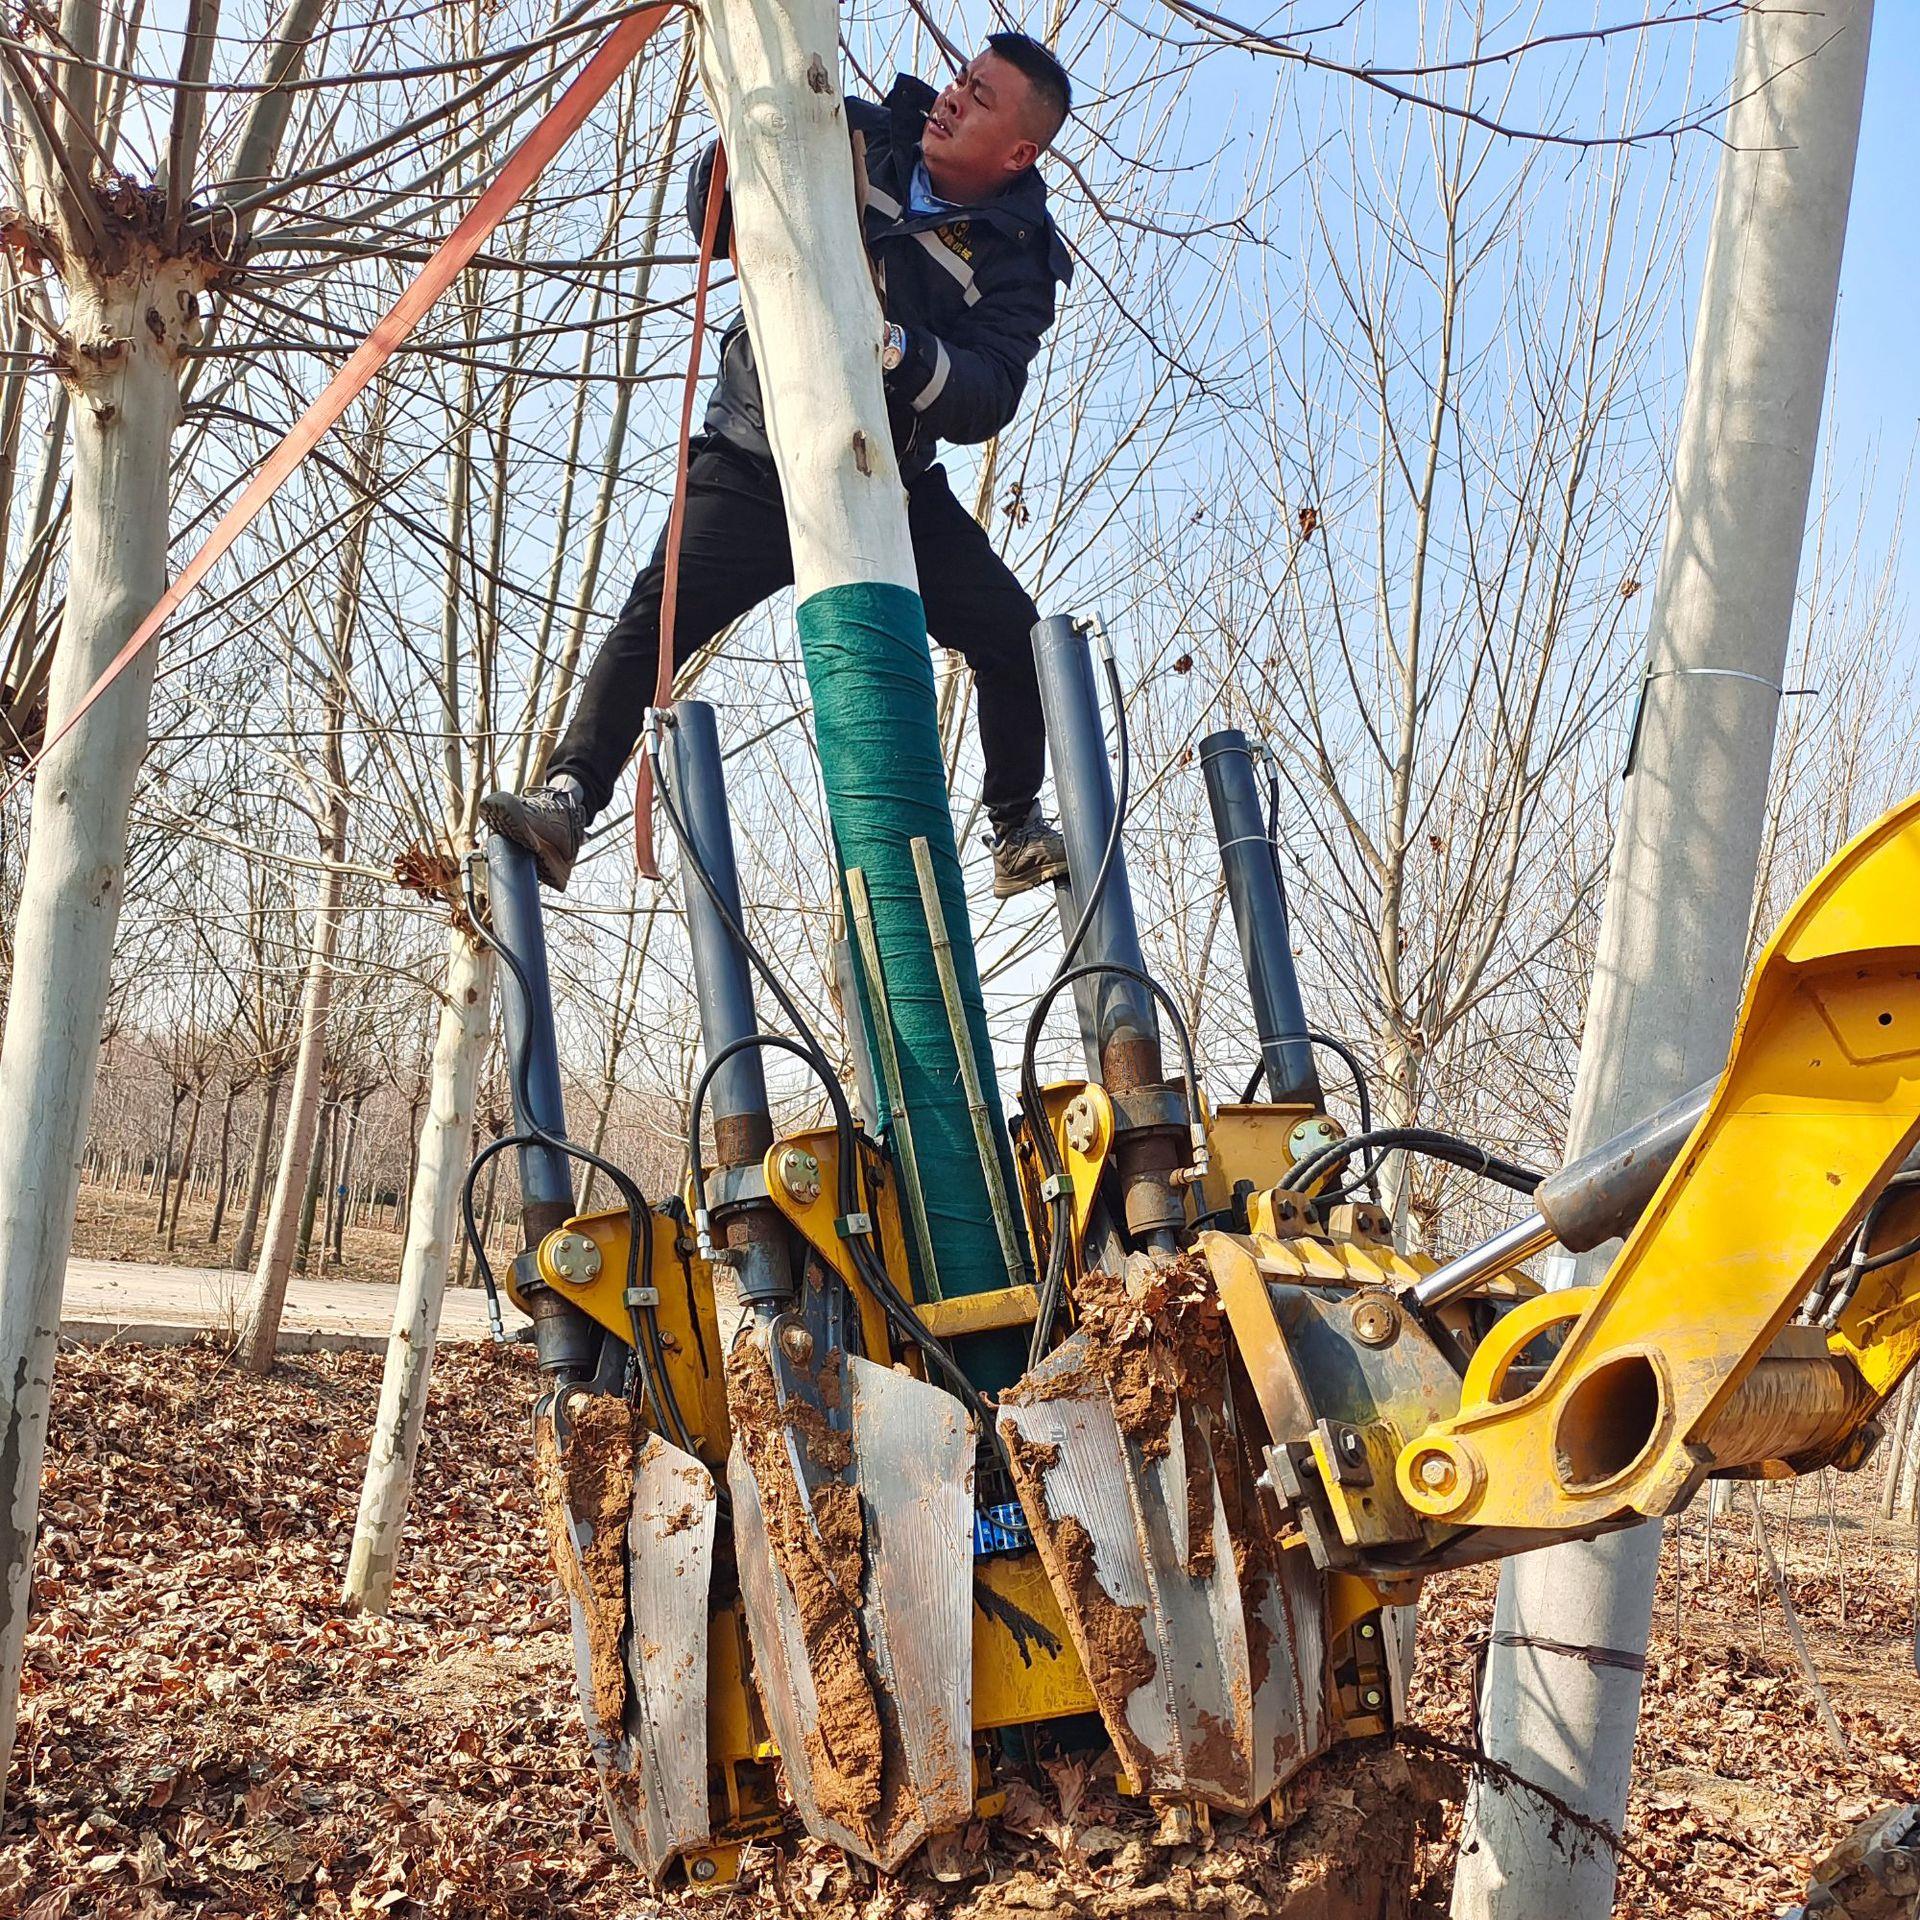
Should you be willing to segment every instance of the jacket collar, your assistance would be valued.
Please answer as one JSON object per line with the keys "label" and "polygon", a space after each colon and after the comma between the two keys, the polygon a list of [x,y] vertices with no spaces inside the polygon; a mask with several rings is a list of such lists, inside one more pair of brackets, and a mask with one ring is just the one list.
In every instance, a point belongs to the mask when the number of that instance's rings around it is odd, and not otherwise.
{"label": "jacket collar", "polygon": [[[1027,243],[1037,233],[1045,236],[1050,271],[1063,286],[1071,282],[1072,261],[1048,211],[1046,183],[1036,168],[1028,168],[992,199],[962,208],[950,218],[984,219],[1021,243]],[[899,181],[903,197],[921,153],[924,124],[938,96],[935,89],[914,75],[898,74],[885,103],[890,116],[892,143],[899,158]]]}

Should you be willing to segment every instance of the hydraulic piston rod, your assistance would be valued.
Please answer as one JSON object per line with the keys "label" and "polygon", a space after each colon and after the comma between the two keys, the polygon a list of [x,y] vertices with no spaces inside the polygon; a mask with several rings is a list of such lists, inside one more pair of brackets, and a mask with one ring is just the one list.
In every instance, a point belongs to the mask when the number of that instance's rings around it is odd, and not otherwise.
{"label": "hydraulic piston rod", "polygon": [[1425,1277],[1413,1291],[1423,1305],[1437,1308],[1471,1289],[1477,1282],[1555,1245],[1582,1253],[1628,1231],[1644,1210],[1706,1110],[1717,1081],[1707,1081],[1545,1178],[1533,1194],[1534,1211],[1524,1220]]}
{"label": "hydraulic piston rod", "polygon": [[575,1211],[569,1156],[530,1137],[538,1131],[564,1138],[565,1115],[535,856],[497,832],[486,843],[488,914],[494,941],[513,960],[500,969],[503,1021],[515,1131],[524,1138],[517,1150],[524,1243],[515,1267],[534,1322],[536,1346],[544,1372],[579,1377],[591,1373],[600,1344],[599,1331],[585,1313],[537,1280],[532,1251]]}
{"label": "hydraulic piston rod", "polygon": [[1270,1100],[1278,1104],[1321,1108],[1325,1101],[1306,1032],[1305,1014],[1292,952],[1288,909],[1263,815],[1250,742],[1240,729],[1222,729],[1200,740],[1199,755],[1254,1015]]}
{"label": "hydraulic piston rod", "polygon": [[[1084,1021],[1091,1010],[1100,1081],[1114,1104],[1118,1127],[1115,1151],[1130,1233],[1145,1237],[1169,1234],[1185,1221],[1185,1203],[1172,1175],[1186,1161],[1188,1117],[1178,1090],[1165,1081],[1160,1032],[1151,993],[1132,975],[1145,972],[1123,849],[1117,846],[1074,965],[1100,964],[1129,970],[1090,977],[1091,992],[1080,1002]],[[1116,802],[1108,766],[1088,626],[1069,617],[1052,615],[1035,625],[1033,643],[1077,919],[1092,896],[1115,819]]]}
{"label": "hydraulic piston rod", "polygon": [[[747,953],[726,923],[743,924],[739,883],[714,708],[701,700],[677,701],[664,742],[672,795],[691,846],[682,849],[682,890],[699,1012],[703,1054],[708,1061],[759,1030]],[[726,1248],[742,1300],[751,1302],[785,1299],[792,1293],[785,1227],[765,1192],[763,1163],[774,1137],[762,1057],[756,1048],[744,1048],[722,1063],[707,1091],[718,1173],[708,1192],[712,1222],[696,1224]]]}

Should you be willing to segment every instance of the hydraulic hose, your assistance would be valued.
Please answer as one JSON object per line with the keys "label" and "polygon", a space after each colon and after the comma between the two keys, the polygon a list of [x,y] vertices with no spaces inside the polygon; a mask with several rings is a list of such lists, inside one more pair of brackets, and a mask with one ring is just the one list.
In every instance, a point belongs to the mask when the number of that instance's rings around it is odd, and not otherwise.
{"label": "hydraulic hose", "polygon": [[[683,1451],[695,1448],[667,1374],[656,1314],[642,1297],[652,1289],[651,1209],[638,1186],[625,1171],[606,1158],[536,1125],[489,1143],[471,1162],[462,1189],[463,1225],[484,1285],[496,1330],[500,1324],[498,1286],[474,1216],[473,1200],[478,1174],[495,1155],[513,1146],[538,1145],[562,1153],[603,1173],[621,1195],[629,1215],[629,1249],[623,1297],[629,1316],[638,1382]],[[495,934],[474,897],[470,864],[462,870],[462,891],[468,917],[480,941],[492,949],[512,973],[525,1002],[533,1004],[531,979],[520,957]],[[523,1058],[511,1062],[521,1112],[534,1111],[527,1075],[527,1061]]]}
{"label": "hydraulic hose", "polygon": [[1329,1144],[1293,1166],[1280,1184],[1284,1191],[1306,1193],[1314,1182],[1361,1151],[1371,1148],[1417,1152],[1465,1168],[1521,1193],[1532,1194],[1545,1176],[1538,1171],[1494,1155],[1491,1150],[1459,1137],[1436,1130],[1417,1128],[1389,1128],[1365,1132]]}

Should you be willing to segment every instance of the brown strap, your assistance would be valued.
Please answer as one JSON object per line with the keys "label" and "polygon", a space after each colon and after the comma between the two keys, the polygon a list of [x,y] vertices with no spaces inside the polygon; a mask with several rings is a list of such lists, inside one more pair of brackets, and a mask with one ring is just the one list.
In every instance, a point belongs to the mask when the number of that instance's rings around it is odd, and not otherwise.
{"label": "brown strap", "polygon": [[[726,149],[717,146],[708,186],[695,288],[692,340],[683,391],[675,485],[669,515],[658,637],[658,660],[652,707],[663,708],[671,702],[674,676],[674,647],[682,538],[684,527],[692,419],[702,358],[708,289],[720,214],[726,197]],[[634,820],[636,862],[639,873],[648,880],[659,880],[652,825],[652,764],[643,751],[636,777]]]}

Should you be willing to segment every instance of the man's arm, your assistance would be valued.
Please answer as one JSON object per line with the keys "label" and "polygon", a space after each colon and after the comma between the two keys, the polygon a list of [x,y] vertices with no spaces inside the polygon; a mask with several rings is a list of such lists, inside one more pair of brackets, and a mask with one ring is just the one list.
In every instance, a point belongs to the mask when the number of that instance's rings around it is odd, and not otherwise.
{"label": "man's arm", "polygon": [[[686,217],[696,243],[704,230],[705,212],[715,158],[720,146],[717,140],[708,143],[698,152],[688,170],[687,183]],[[885,126],[887,118],[884,108],[854,96],[847,96],[844,105],[850,132],[871,132]],[[731,249],[731,206],[729,193],[723,195],[722,211],[716,237],[716,255],[726,255]]]}
{"label": "man's arm", "polygon": [[[705,229],[705,217],[713,170],[720,143],[716,140],[707,144],[696,156],[689,169],[686,211],[689,226],[697,245]],[[715,236],[715,258],[724,260],[731,252],[732,224],[730,193],[723,192],[721,210]]]}
{"label": "man's arm", "polygon": [[980,302],[964,321],[939,335],[924,327],[908,325],[903,362],[886,377],[890,391],[907,402],[932,435],[955,444],[981,443],[1005,428],[1014,416],[1025,387],[1028,369],[1055,314],[1053,281],[1036,276],[997,290],[984,289]]}

